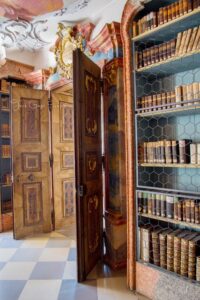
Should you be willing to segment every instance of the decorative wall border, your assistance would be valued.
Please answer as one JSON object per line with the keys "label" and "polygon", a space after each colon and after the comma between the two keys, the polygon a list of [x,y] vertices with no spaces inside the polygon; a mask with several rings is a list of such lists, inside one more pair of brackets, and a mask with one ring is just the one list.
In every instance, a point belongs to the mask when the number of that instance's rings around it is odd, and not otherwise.
{"label": "decorative wall border", "polygon": [[135,205],[135,172],[134,167],[135,153],[133,152],[134,146],[134,129],[133,108],[132,101],[134,93],[132,89],[132,66],[133,68],[132,55],[131,40],[130,36],[133,18],[144,8],[143,4],[149,0],[128,0],[124,8],[121,21],[121,32],[123,49],[124,71],[123,75],[124,85],[125,120],[125,152],[126,156],[125,160],[126,168],[126,179],[127,211],[127,258],[127,283],[128,287],[132,290],[136,290],[136,221],[135,214],[136,216]]}

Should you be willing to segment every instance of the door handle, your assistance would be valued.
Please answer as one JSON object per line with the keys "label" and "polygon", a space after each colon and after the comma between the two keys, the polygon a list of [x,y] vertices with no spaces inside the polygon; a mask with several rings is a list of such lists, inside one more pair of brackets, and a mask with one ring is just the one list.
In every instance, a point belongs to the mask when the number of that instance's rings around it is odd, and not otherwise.
{"label": "door handle", "polygon": [[29,182],[30,181],[34,181],[35,180],[35,176],[32,174],[31,173],[28,177]]}

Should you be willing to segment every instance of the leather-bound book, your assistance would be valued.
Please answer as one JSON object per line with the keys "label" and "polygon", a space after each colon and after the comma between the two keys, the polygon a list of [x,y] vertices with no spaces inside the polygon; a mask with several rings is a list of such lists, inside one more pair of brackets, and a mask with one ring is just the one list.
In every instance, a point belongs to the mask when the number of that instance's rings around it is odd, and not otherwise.
{"label": "leather-bound book", "polygon": [[176,53],[176,39],[172,39],[171,42],[171,57],[174,57]]}
{"label": "leather-bound book", "polygon": [[171,108],[171,104],[170,106],[172,99],[171,100],[172,95],[171,92],[167,92],[166,95],[166,103],[169,105],[165,105],[167,106],[163,109]]}
{"label": "leather-bound book", "polygon": [[[187,92],[187,101],[193,101],[192,100],[194,99],[193,88],[193,84],[190,84],[186,86]],[[194,103],[190,102],[188,104],[188,106],[193,105],[193,104]]]}
{"label": "leather-bound book", "polygon": [[152,214],[155,215],[156,215],[156,206],[157,208],[156,201],[156,194],[151,194],[152,204]]}
{"label": "leather-bound book", "polygon": [[142,192],[138,192],[137,194],[138,202],[138,213],[142,213],[143,211],[143,193]]}
{"label": "leather-bound book", "polygon": [[167,93],[163,92],[162,94],[161,92],[161,98],[162,100],[161,99],[162,105],[166,105],[167,103]]}
{"label": "leather-bound book", "polygon": [[158,25],[162,25],[164,22],[164,9],[162,6],[159,10],[158,15]]}
{"label": "leather-bound book", "polygon": [[192,4],[193,0],[187,0],[188,4],[188,13],[192,11],[193,9],[193,2]]}
{"label": "leather-bound book", "polygon": [[200,282],[200,256],[196,257],[196,281],[199,282]]}
{"label": "leather-bound book", "polygon": [[190,163],[190,145],[192,141],[190,140],[179,140],[179,155],[180,161],[179,161],[181,164],[185,164]]}
{"label": "leather-bound book", "polygon": [[181,17],[184,13],[184,5],[183,7],[184,0],[180,0],[179,3],[179,13]]}
{"label": "leather-bound book", "polygon": [[141,252],[140,250],[141,259],[142,261],[147,263],[151,262],[150,255],[152,249],[151,236],[151,232],[152,228],[150,224],[140,227],[140,238]]}
{"label": "leather-bound book", "polygon": [[185,237],[191,233],[188,231],[184,231],[182,232],[178,235],[174,237],[174,272],[177,272],[175,273],[180,274],[181,268],[181,239]]}
{"label": "leather-bound book", "polygon": [[190,144],[190,163],[193,164],[197,164],[197,144],[192,144],[194,143]]}
{"label": "leather-bound book", "polygon": [[167,235],[173,231],[172,229],[167,229],[163,230],[163,231],[159,233],[159,237],[160,251],[160,267],[165,268],[166,270],[167,266]]}
{"label": "leather-bound book", "polygon": [[171,141],[167,140],[165,142],[165,156],[166,162],[167,164],[171,164],[172,162],[172,145]]}
{"label": "leather-bound book", "polygon": [[151,234],[152,234],[152,242],[153,258],[153,264],[157,265],[155,266],[160,266],[160,249],[159,238],[159,234],[164,230],[161,228],[156,228],[158,229],[154,229]]}
{"label": "leather-bound book", "polygon": [[178,0],[175,4],[176,4],[176,17],[177,19],[180,15],[180,4]]}
{"label": "leather-bound book", "polygon": [[173,3],[172,6],[172,19],[176,19],[176,3]]}
{"label": "leather-bound book", "polygon": [[167,43],[163,43],[163,60],[167,60]]}
{"label": "leather-bound book", "polygon": [[162,194],[160,195],[161,209],[161,215],[162,217],[166,217],[166,195]]}
{"label": "leather-bound book", "polygon": [[154,46],[150,48],[151,62],[151,64],[154,64],[155,62],[155,47]]}
{"label": "leather-bound book", "polygon": [[146,67],[147,65],[147,50],[146,48],[143,52],[143,66]]}
{"label": "leather-bound book", "polygon": [[186,236],[181,239],[181,262],[180,271],[180,275],[187,277],[188,275],[188,269],[189,251],[189,241],[196,237],[197,235],[196,231],[195,233],[192,233]]}
{"label": "leather-bound book", "polygon": [[195,223],[195,200],[192,199],[191,202],[191,223]]}
{"label": "leather-bound book", "polygon": [[144,159],[144,163],[147,163],[148,159],[147,158],[147,142],[144,142],[143,145],[144,154],[143,155]]}
{"label": "leather-bound book", "polygon": [[182,33],[181,41],[178,53],[175,53],[179,56],[183,54],[184,47],[186,40],[188,31],[187,30]]}
{"label": "leather-bound book", "polygon": [[143,193],[143,213],[147,214],[148,212],[148,194],[147,193]]}
{"label": "leather-bound book", "polygon": [[199,207],[199,203],[195,203],[195,224],[199,224],[200,222],[200,218]]}
{"label": "leather-bound book", "polygon": [[191,85],[193,85],[193,94],[194,100],[197,100],[192,104],[199,105],[200,103],[200,87],[198,82],[195,82]]}
{"label": "leather-bound book", "polygon": [[165,163],[165,141],[163,140],[164,141],[160,141],[160,159],[161,163]]}
{"label": "leather-bound book", "polygon": [[178,197],[174,197],[174,219],[177,220],[178,220],[178,205],[179,201]]}
{"label": "leather-bound book", "polygon": [[166,55],[168,60],[171,56],[171,41],[169,41],[166,43],[167,54]]}
{"label": "leather-bound book", "polygon": [[182,103],[181,105],[182,99],[182,86],[176,86],[175,88],[176,102],[176,104],[177,102],[176,107],[181,107]]}
{"label": "leather-bound book", "polygon": [[161,216],[161,194],[156,194],[156,214],[157,216]]}
{"label": "leather-bound book", "polygon": [[182,209],[183,221],[186,222],[186,201],[183,201],[182,204]]}
{"label": "leather-bound book", "polygon": [[175,54],[178,55],[179,53],[180,48],[181,44],[182,38],[183,33],[181,32],[179,32],[177,36],[176,49]]}
{"label": "leather-bound book", "polygon": [[186,14],[188,13],[188,0],[183,0],[183,13]]}
{"label": "leather-bound book", "polygon": [[197,146],[197,164],[200,164],[200,143],[198,143]]}
{"label": "leather-bound book", "polygon": [[196,9],[200,7],[200,0],[193,0],[193,9]]}
{"label": "leather-bound book", "polygon": [[190,223],[191,221],[191,200],[187,199],[186,201],[185,199],[186,207],[186,222]]}
{"label": "leather-bound book", "polygon": [[154,106],[153,110],[156,111],[155,105],[156,107],[157,105],[157,94],[154,94],[153,97],[153,108]]}
{"label": "leather-bound book", "polygon": [[169,5],[168,8],[168,22],[172,20],[172,5]]}
{"label": "leather-bound book", "polygon": [[200,38],[200,27],[199,25],[198,30],[193,44],[192,51],[193,51],[197,50],[197,48]]}
{"label": "leather-bound book", "polygon": [[159,45],[159,62],[162,62],[163,60],[163,43]]}
{"label": "leather-bound book", "polygon": [[192,29],[191,28],[187,30],[187,32],[185,42],[183,46],[182,53],[182,54],[186,54],[187,52],[187,48],[188,50],[189,45],[192,35]]}
{"label": "leather-bound book", "polygon": [[172,148],[172,163],[176,164],[177,163],[179,162],[179,145],[177,141],[173,140],[172,142],[171,140]]}
{"label": "leather-bound book", "polygon": [[159,45],[156,45],[155,48],[155,62],[158,63],[159,61]]}
{"label": "leather-bound book", "polygon": [[152,194],[148,194],[147,198],[148,196],[148,214],[150,214],[151,216],[152,212]]}
{"label": "leather-bound book", "polygon": [[182,221],[183,220],[182,211],[182,201],[178,201],[178,221]]}
{"label": "leather-bound book", "polygon": [[168,194],[166,197],[166,214],[167,218],[173,219],[174,215],[174,196],[169,196]]}
{"label": "leather-bound book", "polygon": [[175,236],[180,234],[183,231],[180,229],[176,229],[176,230],[171,232],[167,234],[167,270],[172,271],[174,271],[174,238]]}
{"label": "leather-bound book", "polygon": [[139,67],[137,68],[142,68],[143,66],[143,51],[139,51],[137,54],[138,59],[137,63],[138,62],[137,66]]}
{"label": "leather-bound book", "polygon": [[167,6],[163,8],[163,11],[164,23],[167,23],[168,21],[168,6]]}
{"label": "leather-bound book", "polygon": [[189,279],[196,279],[196,256],[197,258],[200,254],[200,235],[197,236],[189,241],[188,254],[188,275]]}
{"label": "leather-bound book", "polygon": [[196,36],[198,31],[198,27],[196,27],[192,29],[192,33],[191,36],[187,49],[187,53],[191,52],[193,47]]}
{"label": "leather-bound book", "polygon": [[152,64],[151,61],[151,49],[149,48],[146,49],[147,62],[147,66]]}

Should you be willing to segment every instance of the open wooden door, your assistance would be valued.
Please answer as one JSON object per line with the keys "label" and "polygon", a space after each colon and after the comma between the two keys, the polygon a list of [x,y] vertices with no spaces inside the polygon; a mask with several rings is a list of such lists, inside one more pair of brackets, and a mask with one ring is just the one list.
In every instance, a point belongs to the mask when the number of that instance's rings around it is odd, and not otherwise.
{"label": "open wooden door", "polygon": [[12,138],[13,160],[13,176],[14,180],[13,189],[13,201],[14,223],[14,237],[18,239],[37,232],[50,232],[52,227],[51,220],[51,214],[50,187],[49,180],[50,176],[49,153],[49,131],[48,108],[48,95],[46,91],[36,90],[25,88],[13,87],[12,92]]}
{"label": "open wooden door", "polygon": [[75,50],[73,57],[73,66],[74,70],[73,74],[74,86],[74,105],[75,127],[75,155],[76,189],[77,225],[78,279],[79,282],[85,280],[87,275],[93,268],[101,257],[102,251],[102,219],[103,215],[102,208],[103,204],[102,181],[102,162],[101,139],[101,100],[100,79],[101,73],[100,68],[84,55],[80,50]]}
{"label": "open wooden door", "polygon": [[73,103],[72,86],[72,82],[70,82],[58,90],[52,91],[51,96],[52,101],[51,108],[52,145],[53,165],[53,196],[54,200],[55,222],[55,228],[57,229],[61,227],[66,223],[67,217],[74,215],[74,188],[75,182],[74,175],[74,146],[73,111]]}

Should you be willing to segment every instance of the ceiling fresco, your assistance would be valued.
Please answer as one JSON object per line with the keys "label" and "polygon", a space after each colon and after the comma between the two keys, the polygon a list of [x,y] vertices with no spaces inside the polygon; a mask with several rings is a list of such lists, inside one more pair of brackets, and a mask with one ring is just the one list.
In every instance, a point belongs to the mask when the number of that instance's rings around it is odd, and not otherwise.
{"label": "ceiling fresco", "polygon": [[[52,36],[56,34],[57,25],[61,20],[67,22],[69,17],[69,23],[75,21],[82,21],[80,17],[80,13],[87,8],[88,8],[90,3],[98,2],[100,1],[95,0],[41,0],[37,1],[33,0],[0,0],[0,45],[9,48],[17,48],[21,50],[24,49],[34,51],[46,46],[52,42]],[[111,1],[109,0],[102,0],[102,5]],[[87,17],[87,13],[83,15]]]}

